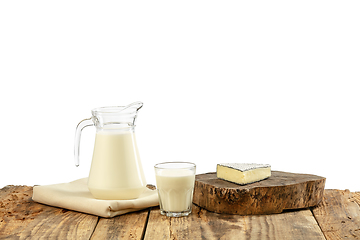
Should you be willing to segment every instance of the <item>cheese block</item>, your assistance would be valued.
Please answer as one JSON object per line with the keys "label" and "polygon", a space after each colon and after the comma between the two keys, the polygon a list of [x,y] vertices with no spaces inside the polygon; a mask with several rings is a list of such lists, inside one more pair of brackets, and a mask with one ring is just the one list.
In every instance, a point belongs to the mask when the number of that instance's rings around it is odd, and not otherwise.
{"label": "cheese block", "polygon": [[221,179],[238,184],[243,185],[263,180],[271,176],[271,166],[268,164],[243,163],[223,163],[221,164],[217,164],[217,178]]}

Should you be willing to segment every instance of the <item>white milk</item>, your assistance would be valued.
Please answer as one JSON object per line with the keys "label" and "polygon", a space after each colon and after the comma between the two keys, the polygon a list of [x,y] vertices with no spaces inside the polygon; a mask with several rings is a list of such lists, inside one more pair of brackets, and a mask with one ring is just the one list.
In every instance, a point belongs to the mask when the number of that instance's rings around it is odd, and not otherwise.
{"label": "white milk", "polygon": [[189,210],[192,204],[193,192],[195,177],[194,172],[190,170],[186,169],[163,169],[156,174],[156,182],[160,200],[161,208],[166,211],[175,212],[180,212],[184,211]]}
{"label": "white milk", "polygon": [[146,184],[145,178],[141,164],[134,134],[132,131],[128,131],[124,132],[107,130],[108,131],[98,131],[96,134],[95,143],[92,162],[88,182],[88,188],[94,197],[100,199],[133,199],[138,197],[144,191]]}

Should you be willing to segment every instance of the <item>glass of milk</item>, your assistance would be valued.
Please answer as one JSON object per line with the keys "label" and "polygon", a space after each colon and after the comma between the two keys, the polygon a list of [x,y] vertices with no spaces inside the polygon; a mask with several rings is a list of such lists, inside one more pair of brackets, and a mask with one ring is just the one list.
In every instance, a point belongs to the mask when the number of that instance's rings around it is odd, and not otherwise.
{"label": "glass of milk", "polygon": [[155,170],[157,189],[159,197],[159,201],[161,214],[170,217],[178,217],[187,216],[191,213],[192,207],[192,203],[194,186],[195,178],[196,166],[194,163],[184,162],[166,162],[164,163],[160,163],[155,165]]}

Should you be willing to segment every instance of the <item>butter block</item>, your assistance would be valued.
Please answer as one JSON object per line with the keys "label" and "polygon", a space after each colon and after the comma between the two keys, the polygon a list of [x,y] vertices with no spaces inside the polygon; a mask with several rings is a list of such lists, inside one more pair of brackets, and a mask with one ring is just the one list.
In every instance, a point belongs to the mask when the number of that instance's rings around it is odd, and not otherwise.
{"label": "butter block", "polygon": [[243,163],[242,163],[224,163],[220,164],[217,164],[217,178],[225,180],[234,183],[238,184],[243,185],[263,180],[271,176],[271,166],[268,164]]}

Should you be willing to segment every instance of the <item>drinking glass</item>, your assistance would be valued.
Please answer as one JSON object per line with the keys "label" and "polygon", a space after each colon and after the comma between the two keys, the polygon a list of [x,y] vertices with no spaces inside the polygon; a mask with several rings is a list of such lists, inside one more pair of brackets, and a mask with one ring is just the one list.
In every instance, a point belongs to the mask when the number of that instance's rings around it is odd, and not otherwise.
{"label": "drinking glass", "polygon": [[159,197],[160,210],[161,214],[170,217],[177,217],[188,216],[191,212],[195,178],[196,166],[194,163],[186,162],[166,162],[154,165],[155,170],[157,189]]}

